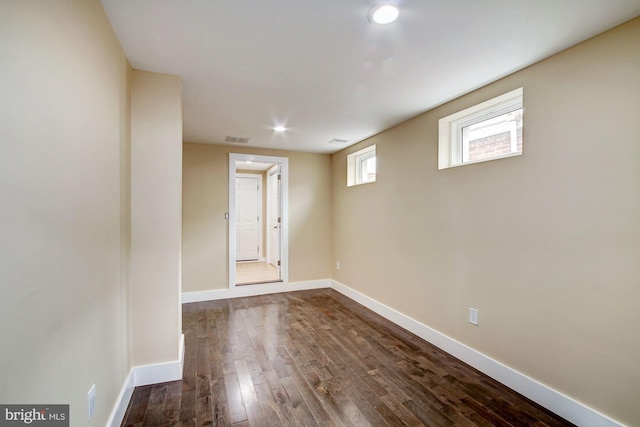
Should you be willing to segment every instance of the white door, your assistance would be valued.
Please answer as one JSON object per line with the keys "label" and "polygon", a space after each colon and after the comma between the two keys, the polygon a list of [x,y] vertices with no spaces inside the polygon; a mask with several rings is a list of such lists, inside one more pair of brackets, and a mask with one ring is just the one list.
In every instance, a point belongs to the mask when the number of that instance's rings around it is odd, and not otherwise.
{"label": "white door", "polygon": [[268,235],[268,262],[279,269],[280,265],[281,215],[280,186],[280,166],[275,166],[268,171],[267,197],[268,221],[269,228]]}
{"label": "white door", "polygon": [[244,175],[237,174],[236,179],[236,261],[258,260],[260,253],[260,249],[262,238],[260,223],[261,209],[261,199],[262,195],[261,188],[261,176],[248,174]]}

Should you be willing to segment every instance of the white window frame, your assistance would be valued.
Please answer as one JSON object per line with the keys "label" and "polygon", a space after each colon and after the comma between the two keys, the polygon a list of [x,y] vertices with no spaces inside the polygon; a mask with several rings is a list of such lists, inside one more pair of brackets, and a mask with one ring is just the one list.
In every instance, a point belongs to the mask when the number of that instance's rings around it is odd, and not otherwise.
{"label": "white window frame", "polygon": [[439,120],[439,133],[438,166],[439,170],[476,163],[522,155],[522,151],[470,162],[463,158],[464,151],[462,133],[465,127],[523,108],[523,89],[522,87],[450,115]]}
{"label": "white window frame", "polygon": [[369,180],[362,179],[362,164],[369,159],[376,157],[376,145],[374,144],[365,148],[350,154],[347,157],[347,185],[348,187],[356,185],[366,184],[375,182],[376,178]]}

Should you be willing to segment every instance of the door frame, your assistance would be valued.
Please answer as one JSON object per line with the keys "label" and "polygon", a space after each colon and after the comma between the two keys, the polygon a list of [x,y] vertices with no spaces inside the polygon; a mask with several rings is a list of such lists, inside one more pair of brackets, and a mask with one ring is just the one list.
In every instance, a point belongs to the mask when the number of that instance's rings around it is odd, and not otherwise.
{"label": "door frame", "polygon": [[236,230],[236,210],[235,206],[236,190],[235,180],[236,174],[236,162],[241,161],[251,161],[259,163],[276,163],[280,165],[281,169],[281,182],[280,187],[281,195],[281,234],[280,238],[281,264],[281,269],[280,273],[281,283],[288,284],[288,214],[288,158],[284,157],[268,156],[249,154],[229,153],[228,181],[229,187],[228,209],[229,209],[227,257],[228,255],[228,285],[230,290],[236,287],[236,241],[235,236]]}
{"label": "door frame", "polygon": [[[267,263],[271,264],[271,257],[273,249],[271,242],[271,225],[273,218],[272,218],[270,193],[271,181],[271,176],[277,173],[281,175],[281,168],[279,164],[275,164],[267,170],[265,175],[266,198],[265,203],[266,207],[265,224],[265,259]],[[278,206],[279,217],[281,217],[282,206]],[[278,199],[281,197],[281,191],[277,190],[279,194]],[[280,271],[280,265],[275,267]],[[277,204],[281,205],[279,199]],[[281,239],[281,230],[280,233],[280,241]]]}
{"label": "door frame", "polygon": [[[257,209],[258,213],[257,224],[258,233],[257,240],[257,256],[256,260],[260,261],[263,257],[263,243],[264,239],[263,218],[263,198],[262,187],[263,175],[259,174],[240,173],[236,173],[236,178],[243,178],[252,179],[256,181],[257,185]],[[236,247],[237,250],[237,244]],[[237,252],[236,255],[237,258]]]}

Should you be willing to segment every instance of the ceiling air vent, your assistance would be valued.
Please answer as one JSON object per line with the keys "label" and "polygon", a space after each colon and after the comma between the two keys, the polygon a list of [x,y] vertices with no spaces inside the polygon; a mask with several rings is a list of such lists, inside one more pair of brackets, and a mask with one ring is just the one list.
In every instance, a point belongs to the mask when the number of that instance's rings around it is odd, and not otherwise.
{"label": "ceiling air vent", "polygon": [[248,137],[242,137],[226,136],[225,142],[236,143],[242,143],[244,144],[248,143],[249,139]]}
{"label": "ceiling air vent", "polygon": [[328,142],[331,144],[334,144],[339,145],[347,143],[349,141],[342,139],[335,138]]}

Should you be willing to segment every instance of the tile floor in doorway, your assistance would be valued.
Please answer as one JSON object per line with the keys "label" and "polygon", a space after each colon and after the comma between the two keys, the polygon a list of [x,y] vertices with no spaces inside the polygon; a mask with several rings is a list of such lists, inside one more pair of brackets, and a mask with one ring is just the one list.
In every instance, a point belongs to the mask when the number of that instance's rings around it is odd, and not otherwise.
{"label": "tile floor in doorway", "polygon": [[237,285],[246,284],[262,283],[280,281],[279,274],[277,268],[267,262],[257,261],[236,262],[236,281]]}

